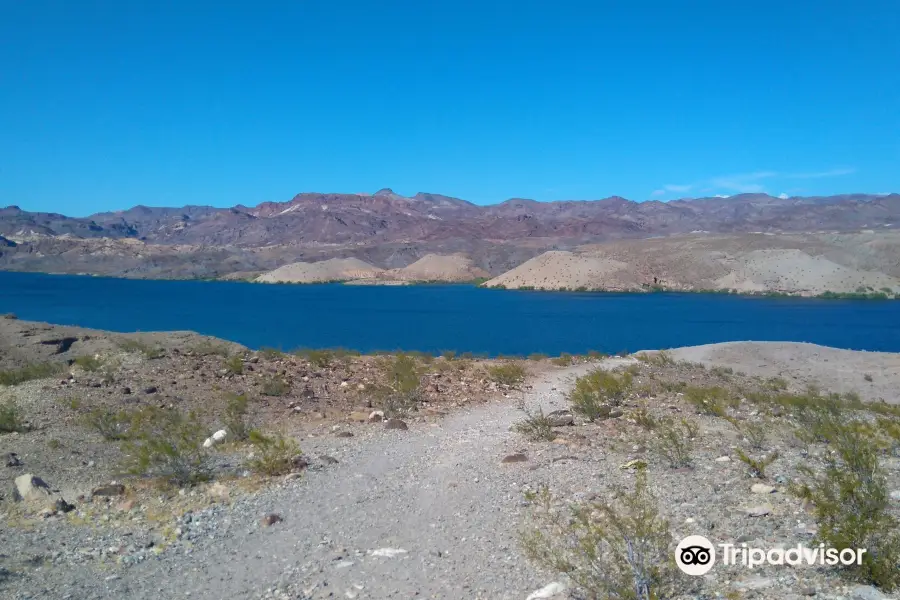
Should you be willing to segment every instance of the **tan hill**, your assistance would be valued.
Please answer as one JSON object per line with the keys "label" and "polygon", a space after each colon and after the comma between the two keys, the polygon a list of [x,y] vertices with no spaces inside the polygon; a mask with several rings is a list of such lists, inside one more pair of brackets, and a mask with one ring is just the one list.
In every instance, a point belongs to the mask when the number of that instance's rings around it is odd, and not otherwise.
{"label": "tan hill", "polygon": [[335,258],[322,261],[309,263],[305,262],[294,263],[283,266],[259,276],[255,281],[265,283],[309,283],[366,279],[373,279],[382,274],[384,270],[356,258]]}
{"label": "tan hill", "polygon": [[680,290],[714,290],[746,292],[776,292],[805,295],[818,295],[826,292],[851,293],[884,291],[894,295],[900,292],[900,235],[892,233],[858,233],[854,234],[748,235],[726,236],[691,235],[643,240],[619,241],[580,247],[574,252],[551,251],[534,258],[486,283],[488,287],[551,289],[579,289],[628,290],[660,288]]}
{"label": "tan hill", "polygon": [[488,272],[474,265],[472,260],[464,254],[441,255],[437,254],[428,254],[404,268],[389,270],[385,275],[386,277],[404,281],[440,281],[455,282],[470,281],[491,276]]}

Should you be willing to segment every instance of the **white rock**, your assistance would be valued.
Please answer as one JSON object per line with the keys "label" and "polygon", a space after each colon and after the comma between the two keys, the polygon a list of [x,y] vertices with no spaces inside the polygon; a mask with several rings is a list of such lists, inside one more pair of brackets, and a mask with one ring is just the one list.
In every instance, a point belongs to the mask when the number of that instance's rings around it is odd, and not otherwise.
{"label": "white rock", "polygon": [[900,490],[895,490],[890,493],[890,497],[892,501],[900,502]]}
{"label": "white rock", "polygon": [[227,431],[223,429],[217,431],[213,434],[212,438],[215,442],[219,442],[223,441],[226,437],[227,435]]}
{"label": "white rock", "polygon": [[566,589],[564,584],[557,582],[552,582],[544,587],[531,593],[526,600],[539,600],[551,598],[556,595],[563,593]]}
{"label": "white rock", "polygon": [[775,487],[760,483],[752,484],[751,492],[757,494],[770,494],[776,491]]}
{"label": "white rock", "polygon": [[213,446],[214,444],[214,440],[210,437],[211,438],[206,438],[206,439],[203,444],[204,449],[205,448],[209,448]]}
{"label": "white rock", "polygon": [[380,548],[371,552],[372,556],[384,557],[389,558],[393,558],[407,553],[407,550],[398,548]]}
{"label": "white rock", "polygon": [[340,387],[346,387],[350,384],[346,381],[342,381],[340,385]]}
{"label": "white rock", "polygon": [[52,499],[53,493],[48,484],[40,478],[30,474],[24,474],[14,479],[15,488],[14,497],[16,500],[28,502],[38,502]]}
{"label": "white rock", "polygon": [[722,456],[715,459],[715,462],[721,463],[730,462],[730,457],[726,456]]}
{"label": "white rock", "polygon": [[851,598],[854,600],[886,600],[889,598],[872,586],[866,585],[858,585],[851,589]]}

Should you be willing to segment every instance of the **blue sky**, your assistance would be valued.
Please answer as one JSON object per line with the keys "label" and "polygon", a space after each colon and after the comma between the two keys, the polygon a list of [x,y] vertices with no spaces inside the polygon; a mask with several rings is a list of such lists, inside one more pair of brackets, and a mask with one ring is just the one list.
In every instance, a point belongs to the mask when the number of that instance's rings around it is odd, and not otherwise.
{"label": "blue sky", "polygon": [[616,194],[638,200],[760,191],[790,195],[900,191],[900,4],[896,0],[739,2],[712,1],[430,0],[302,0],[257,2],[0,0],[0,204],[79,215],[136,205],[243,204],[286,200],[301,191],[372,192],[385,186],[407,195],[426,190],[490,204],[512,197],[551,199],[596,199]]}

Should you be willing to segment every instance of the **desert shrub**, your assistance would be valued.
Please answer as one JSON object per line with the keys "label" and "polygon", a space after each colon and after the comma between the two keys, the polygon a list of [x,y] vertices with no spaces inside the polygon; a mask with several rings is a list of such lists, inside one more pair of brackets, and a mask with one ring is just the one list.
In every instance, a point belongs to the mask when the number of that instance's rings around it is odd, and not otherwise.
{"label": "desert shrub", "polygon": [[291,389],[289,385],[282,377],[273,377],[265,380],[262,385],[261,393],[266,396],[275,397],[279,397],[287,395]]}
{"label": "desert shrub", "polygon": [[535,361],[540,361],[548,358],[550,357],[546,354],[542,353],[532,353],[527,356],[528,360]]}
{"label": "desert shrub", "polygon": [[88,372],[95,372],[99,370],[103,367],[103,362],[98,356],[85,355],[74,358],[73,364]]}
{"label": "desert shrub", "polygon": [[250,428],[247,422],[248,402],[247,395],[227,394],[223,422],[225,428],[230,438],[236,441],[242,441],[249,438]]}
{"label": "desert shrub", "polygon": [[514,431],[523,435],[531,441],[552,441],[556,436],[552,419],[545,414],[540,406],[536,412],[528,409],[523,405],[518,408],[524,413],[525,417],[520,421],[516,422],[513,426]]}
{"label": "desert shrub", "polygon": [[142,353],[146,359],[157,359],[165,356],[165,351],[160,347],[147,344],[138,340],[130,339],[122,339],[117,344],[119,348],[126,352],[133,353]]}
{"label": "desert shrub", "polygon": [[309,361],[313,365],[319,368],[325,368],[330,366],[335,357],[334,353],[332,351],[324,349],[302,349],[295,352],[295,354]]}
{"label": "desert shrub", "polygon": [[94,430],[102,436],[106,441],[115,441],[125,439],[128,435],[131,426],[132,416],[128,413],[124,411],[114,411],[103,408],[95,408],[82,417],[82,423],[87,427]]}
{"label": "desert shrub", "polygon": [[588,357],[592,359],[602,359],[608,357],[608,354],[603,352],[594,350],[590,350],[587,354]]}
{"label": "desert shrub", "polygon": [[806,481],[792,487],[791,491],[812,503],[814,515],[818,524],[817,541],[839,550],[849,548],[866,550],[861,565],[842,566],[856,579],[879,586],[887,591],[895,590],[900,584],[900,524],[890,511],[890,500],[884,468],[880,465],[876,445],[853,427],[838,427],[829,431],[829,452],[824,455],[824,472],[815,474],[808,466],[802,469],[807,477]]}
{"label": "desert shrub", "polygon": [[441,356],[444,360],[451,361],[455,359],[456,357],[456,352],[451,350],[441,351]]}
{"label": "desert shrub", "polygon": [[241,375],[243,372],[243,359],[239,356],[235,355],[225,360],[224,367],[229,375]]}
{"label": "desert shrub", "polygon": [[258,353],[261,358],[268,360],[274,360],[284,358],[287,354],[281,350],[269,347],[264,347],[259,349]]}
{"label": "desert shrub", "polygon": [[719,387],[695,387],[691,386],[684,389],[684,394],[685,400],[695,407],[699,413],[713,416],[722,417],[726,416],[728,407],[735,408],[739,402],[737,398],[733,397],[726,389]]}
{"label": "desert shrub", "polygon": [[574,356],[568,353],[562,353],[557,357],[552,359],[551,362],[555,365],[564,367],[572,365],[575,361]]}
{"label": "desert shrub", "polygon": [[0,385],[12,386],[29,381],[51,377],[59,374],[64,371],[64,366],[59,363],[36,363],[18,369],[4,370],[0,370]]}
{"label": "desert shrub", "polygon": [[251,431],[248,438],[254,447],[254,455],[248,462],[248,467],[253,471],[262,475],[271,476],[285,475],[294,470],[295,460],[302,454],[299,446],[294,440],[281,435],[266,436],[257,431]]}
{"label": "desert shrub", "polygon": [[[652,354],[642,353],[635,356],[635,358],[641,362],[652,365],[663,367],[675,365],[677,363],[668,352],[664,350],[661,350]],[[619,352],[619,356],[627,356],[627,352],[623,353]]]}
{"label": "desert shrub", "polygon": [[734,370],[730,367],[717,366],[710,369],[710,373],[722,379],[727,379],[729,376],[734,374]]}
{"label": "desert shrub", "polygon": [[648,409],[641,407],[632,411],[630,415],[631,419],[638,425],[646,430],[651,431],[655,429],[658,425],[658,421]]}
{"label": "desert shrub", "polygon": [[4,402],[0,403],[0,433],[6,433],[21,432],[26,430],[24,419],[20,408],[14,399],[9,399]]}
{"label": "desert shrub", "polygon": [[778,457],[778,452],[773,452],[766,456],[762,456],[758,458],[754,458],[745,453],[742,449],[738,448],[734,451],[738,459],[747,466],[750,477],[762,479],[766,478],[765,469],[773,463]]}
{"label": "desert shrub", "polygon": [[62,448],[62,444],[60,440],[53,438],[48,441],[48,447],[52,450],[58,450]]}
{"label": "desert shrub", "polygon": [[597,369],[576,379],[575,385],[569,395],[569,400],[573,410],[591,421],[608,415],[612,406],[619,406],[626,397],[631,387],[632,377],[630,373],[616,374],[601,369]]}
{"label": "desert shrub", "polygon": [[788,384],[786,380],[780,377],[772,377],[766,381],[766,387],[771,390],[776,391],[784,391],[788,389]]}
{"label": "desert shrub", "polygon": [[378,398],[387,417],[402,417],[417,409],[421,398],[421,381],[419,369],[415,359],[405,354],[401,353],[391,358],[384,358],[380,364],[384,383],[373,390]]}
{"label": "desert shrub", "polygon": [[561,507],[546,487],[528,496],[532,509],[522,537],[522,544],[526,555],[548,571],[565,573],[585,597],[594,599],[653,600],[669,597],[674,583],[673,559],[670,550],[672,539],[668,523],[659,513],[658,502],[652,493],[644,469],[639,469],[633,492],[621,491],[614,502],[598,501]]}
{"label": "desert shrub", "polygon": [[488,374],[493,381],[502,385],[513,386],[520,384],[525,381],[526,372],[523,366],[517,363],[505,363],[507,364],[496,365],[488,367]]}
{"label": "desert shrub", "polygon": [[16,314],[14,313],[6,313],[2,315],[3,320],[4,319],[11,320],[17,320],[18,318]]}
{"label": "desert shrub", "polygon": [[125,457],[123,466],[128,473],[144,477],[157,477],[176,485],[183,485],[207,479],[209,472],[208,462],[209,456],[203,444],[205,438],[200,432],[204,430],[203,425],[193,413],[186,414],[179,411],[148,406],[132,413],[129,434],[122,447]]}
{"label": "desert shrub", "polygon": [[681,468],[690,466],[692,462],[693,443],[698,431],[697,426],[691,421],[684,419],[663,418],[659,420],[652,439],[649,444],[655,454],[667,462],[671,468]]}
{"label": "desert shrub", "polygon": [[212,340],[204,340],[197,343],[193,346],[193,352],[201,356],[220,356],[224,358],[228,357],[231,353],[229,348],[226,344]]}
{"label": "desert shrub", "polygon": [[751,448],[755,450],[759,450],[765,447],[768,429],[768,425],[763,422],[747,421],[743,421],[733,418],[726,418],[736,429],[742,438],[746,440]]}

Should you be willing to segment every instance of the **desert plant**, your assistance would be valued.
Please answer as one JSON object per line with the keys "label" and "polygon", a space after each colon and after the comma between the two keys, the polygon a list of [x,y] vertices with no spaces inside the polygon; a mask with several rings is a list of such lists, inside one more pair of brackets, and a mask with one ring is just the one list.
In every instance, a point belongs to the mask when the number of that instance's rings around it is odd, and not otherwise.
{"label": "desert plant", "polygon": [[544,413],[540,406],[536,412],[528,409],[523,404],[518,407],[525,415],[524,419],[514,424],[513,430],[525,436],[532,441],[552,441],[556,436],[552,419]]}
{"label": "desert plant", "polygon": [[261,393],[266,396],[275,397],[279,397],[287,395],[291,389],[289,385],[282,377],[274,377],[265,380],[262,385]]}
{"label": "desert plant", "polygon": [[128,473],[144,477],[158,477],[172,484],[183,485],[208,479],[208,453],[203,446],[204,438],[200,433],[204,429],[198,418],[192,413],[186,414],[179,411],[148,406],[132,413],[129,434],[122,447],[125,457],[123,465]]}
{"label": "desert plant", "polygon": [[299,446],[294,440],[281,435],[266,436],[257,431],[251,431],[248,438],[254,447],[254,455],[248,462],[248,467],[254,472],[268,476],[275,476],[288,474],[295,469],[296,459],[302,455]]}
{"label": "desert plant", "polygon": [[632,411],[630,415],[631,419],[638,425],[648,431],[654,430],[659,425],[658,421],[648,409],[641,407]]}
{"label": "desert plant", "polygon": [[36,363],[18,369],[0,370],[0,385],[13,386],[29,381],[51,377],[59,374],[64,370],[64,366],[59,363]]}
{"label": "desert plant", "polygon": [[0,404],[0,433],[5,433],[22,432],[26,430],[25,424],[21,410],[14,399],[9,399]]}
{"label": "desert plant", "polygon": [[249,436],[250,428],[247,422],[248,402],[246,395],[228,394],[226,397],[226,404],[224,414],[223,423],[230,438],[235,441],[241,441],[246,440]]}
{"label": "desert plant", "polygon": [[542,353],[532,353],[527,356],[528,360],[535,361],[540,361],[548,358],[550,357],[546,354]]}
{"label": "desert plant", "polygon": [[103,408],[95,408],[82,417],[83,424],[99,433],[105,440],[110,441],[122,440],[126,438],[131,427],[132,416],[128,413],[123,411],[114,411]]}
{"label": "desert plant", "polygon": [[556,357],[550,361],[555,365],[564,367],[572,365],[575,361],[574,356],[568,353],[563,353]]}
{"label": "desert plant", "polygon": [[259,356],[267,360],[272,360],[281,359],[285,357],[286,353],[279,349],[268,347],[261,347],[258,352]]}
{"label": "desert plant", "polygon": [[666,461],[671,468],[681,468],[690,466],[692,462],[693,441],[698,432],[697,426],[692,422],[686,419],[663,418],[659,420],[654,436],[649,445],[658,456]]}
{"label": "desert plant", "polygon": [[684,398],[697,409],[699,413],[712,416],[723,417],[727,414],[727,408],[738,406],[738,399],[734,398],[726,389],[719,387],[697,387],[689,386],[684,391]]}
{"label": "desert plant", "polygon": [[733,418],[726,419],[735,427],[742,438],[746,440],[752,449],[757,450],[764,449],[766,441],[768,428],[765,422],[743,421]]}
{"label": "desert plant", "polygon": [[224,367],[229,375],[241,375],[243,372],[243,359],[239,356],[236,355],[225,359]]}
{"label": "desert plant", "polygon": [[117,344],[123,351],[131,353],[141,353],[148,359],[157,359],[165,356],[165,351],[160,347],[151,345],[134,339],[127,338],[119,341]]}
{"label": "desert plant", "polygon": [[417,409],[421,398],[421,382],[419,369],[415,359],[405,354],[401,353],[391,358],[386,358],[381,361],[380,367],[383,375],[384,383],[374,388],[374,393],[378,398],[386,417],[402,417]]}
{"label": "desert plant", "polygon": [[644,469],[637,472],[634,492],[620,492],[615,502],[597,501],[560,508],[547,488],[528,496],[533,508],[522,536],[522,545],[526,555],[542,567],[551,571],[565,573],[587,598],[622,600],[653,600],[669,597],[674,581],[673,561],[670,546],[672,540],[668,522],[660,515],[657,500],[652,493]]}
{"label": "desert plant", "polygon": [[507,363],[505,364],[490,366],[488,369],[488,374],[493,381],[502,385],[511,386],[515,386],[524,382],[526,376],[526,372],[523,366],[517,363]]}
{"label": "desert plant", "polygon": [[336,355],[332,351],[324,349],[300,349],[294,353],[310,362],[310,363],[319,368],[324,368],[329,367]]}
{"label": "desert plant", "polygon": [[758,458],[754,458],[745,453],[742,449],[738,448],[734,451],[738,459],[747,466],[750,477],[762,479],[766,478],[765,469],[773,463],[779,456],[777,452],[773,452],[769,455]]}
{"label": "desert plant", "polygon": [[818,525],[817,540],[838,550],[866,548],[861,563],[843,567],[855,578],[890,591],[900,586],[900,524],[890,511],[890,503],[885,472],[878,460],[878,452],[874,443],[852,427],[838,427],[831,430],[827,441],[832,452],[824,454],[825,467],[824,472],[816,474],[807,466],[802,469],[808,480],[790,488],[793,493],[811,502]]}
{"label": "desert plant", "polygon": [[582,415],[590,421],[607,416],[610,411],[610,407],[619,406],[627,395],[632,383],[632,377],[630,373],[625,373],[618,375],[602,369],[597,369],[576,379],[575,385],[569,396],[569,400],[574,411]]}
{"label": "desert plant", "polygon": [[193,352],[201,356],[219,356],[226,358],[232,353],[226,344],[212,340],[207,339],[196,343],[193,347]]}
{"label": "desert plant", "polygon": [[11,320],[17,320],[18,318],[16,314],[14,313],[6,313],[2,315],[3,320],[4,319]]}
{"label": "desert plant", "polygon": [[74,358],[73,364],[88,372],[95,372],[101,369],[103,365],[103,362],[98,356],[85,355]]}

